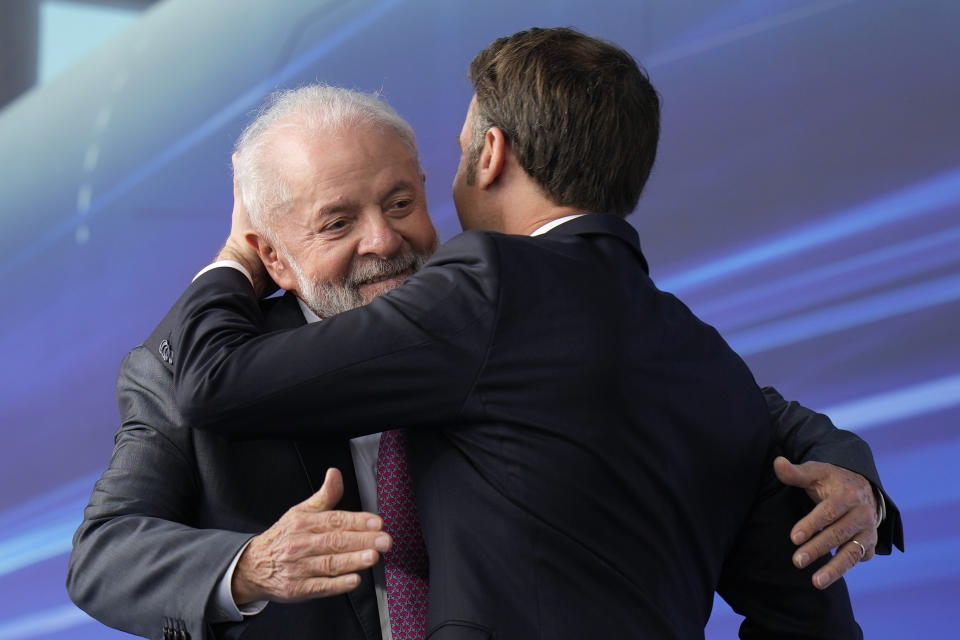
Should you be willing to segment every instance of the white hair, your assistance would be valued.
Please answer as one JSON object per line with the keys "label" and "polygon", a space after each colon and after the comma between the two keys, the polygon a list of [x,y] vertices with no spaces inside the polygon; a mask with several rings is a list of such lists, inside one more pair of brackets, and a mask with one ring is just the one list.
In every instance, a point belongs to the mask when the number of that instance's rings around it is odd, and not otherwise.
{"label": "white hair", "polygon": [[307,136],[363,125],[378,125],[394,131],[405,145],[419,168],[419,161],[413,129],[377,93],[371,94],[320,84],[312,84],[295,89],[277,91],[270,95],[253,120],[243,131],[235,144],[234,176],[238,184],[242,200],[254,228],[275,244],[279,244],[270,221],[272,216],[286,207],[292,197],[282,175],[270,164],[270,143],[276,130],[282,126],[299,126]]}

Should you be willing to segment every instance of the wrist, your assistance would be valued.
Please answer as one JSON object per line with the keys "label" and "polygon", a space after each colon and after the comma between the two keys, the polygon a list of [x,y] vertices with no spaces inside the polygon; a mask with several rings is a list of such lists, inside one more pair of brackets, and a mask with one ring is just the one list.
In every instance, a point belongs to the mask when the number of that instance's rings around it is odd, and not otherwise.
{"label": "wrist", "polygon": [[258,254],[245,244],[238,245],[231,235],[216,257],[216,261],[231,261],[240,265],[253,286],[256,297],[262,298],[274,292],[278,288],[266,270]]}
{"label": "wrist", "polygon": [[248,604],[269,599],[269,595],[253,577],[255,573],[256,562],[254,558],[255,549],[251,549],[257,541],[255,537],[242,552],[233,573],[230,586],[233,600],[239,609]]}
{"label": "wrist", "polygon": [[232,261],[240,264],[251,273],[255,272],[260,264],[259,258],[254,255],[252,259],[250,254],[235,245],[229,237],[227,241],[220,250],[214,261]]}

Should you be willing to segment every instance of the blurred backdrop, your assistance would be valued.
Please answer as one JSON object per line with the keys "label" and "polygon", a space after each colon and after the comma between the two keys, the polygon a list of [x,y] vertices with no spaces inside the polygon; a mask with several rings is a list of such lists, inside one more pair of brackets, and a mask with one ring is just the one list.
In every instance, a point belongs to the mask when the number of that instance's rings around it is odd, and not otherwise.
{"label": "blurred backdrop", "polygon": [[[0,638],[127,638],[92,621],[70,604],[63,585],[70,542],[95,479],[108,463],[117,422],[113,385],[121,357],[148,334],[197,270],[210,261],[226,234],[231,203],[230,151],[249,114],[271,90],[316,80],[381,93],[417,130],[434,221],[445,240],[459,231],[449,191],[459,155],[455,142],[472,92],[464,72],[472,56],[494,38],[531,26],[569,25],[619,43],[645,65],[664,99],[661,153],[647,190],[633,216],[657,284],[683,298],[748,360],[759,381],[828,414],[871,441],[885,485],[904,513],[907,550],[855,568],[847,582],[867,638],[953,638],[960,598],[960,428],[960,37],[960,3],[949,0],[660,0],[610,1],[288,0],[6,1],[0,35],[0,273],[8,294],[0,312],[0,421],[6,438],[0,454]],[[734,638],[739,620],[718,600],[707,638]]]}

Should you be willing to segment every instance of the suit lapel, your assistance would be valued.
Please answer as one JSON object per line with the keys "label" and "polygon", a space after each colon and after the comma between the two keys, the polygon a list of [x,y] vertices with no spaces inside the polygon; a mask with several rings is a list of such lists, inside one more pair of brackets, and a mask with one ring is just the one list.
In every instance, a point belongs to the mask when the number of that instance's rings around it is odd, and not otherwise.
{"label": "suit lapel", "polygon": [[[349,511],[361,511],[361,505],[358,484],[349,444],[343,441],[297,440],[294,444],[302,462],[311,494],[321,487],[328,468],[334,467],[340,470],[343,476],[344,494],[337,508]],[[372,570],[361,571],[361,584],[347,595],[365,635],[368,640],[381,640],[379,615],[375,593]],[[263,308],[266,330],[270,331],[291,328],[303,325],[305,320],[296,297],[288,292],[282,297],[264,301]]]}

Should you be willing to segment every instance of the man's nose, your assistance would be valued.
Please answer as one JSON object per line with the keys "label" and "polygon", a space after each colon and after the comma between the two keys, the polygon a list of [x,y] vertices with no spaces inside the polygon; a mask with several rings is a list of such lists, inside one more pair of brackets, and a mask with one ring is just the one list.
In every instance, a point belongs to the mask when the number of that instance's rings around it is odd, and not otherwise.
{"label": "man's nose", "polygon": [[357,249],[359,255],[372,254],[382,258],[389,258],[396,254],[404,241],[393,225],[391,220],[378,211],[365,216],[363,234]]}

